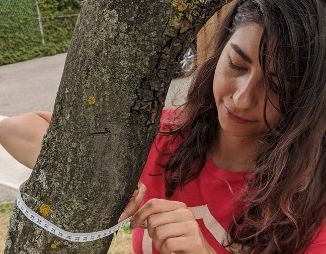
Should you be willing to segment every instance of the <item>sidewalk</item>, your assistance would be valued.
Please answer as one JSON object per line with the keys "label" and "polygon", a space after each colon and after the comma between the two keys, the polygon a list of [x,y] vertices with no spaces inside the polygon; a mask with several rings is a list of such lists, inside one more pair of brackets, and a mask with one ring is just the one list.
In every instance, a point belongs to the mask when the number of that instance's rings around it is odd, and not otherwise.
{"label": "sidewalk", "polygon": [[59,86],[63,70],[66,54],[59,54],[54,56],[40,58],[8,65],[0,66],[0,115],[7,116],[11,116],[37,110],[52,111],[56,94]]}
{"label": "sidewalk", "polygon": [[[56,94],[62,74],[65,60],[66,54],[60,54],[58,55],[41,58],[15,64],[0,66],[0,120],[7,116],[11,116],[37,110],[51,111],[53,107]],[[0,144],[0,202],[7,201],[14,201],[20,184],[27,180],[31,172],[31,170],[18,163],[11,155],[10,156]],[[189,84],[190,78],[185,79],[172,80],[164,106],[169,107],[182,104]]]}

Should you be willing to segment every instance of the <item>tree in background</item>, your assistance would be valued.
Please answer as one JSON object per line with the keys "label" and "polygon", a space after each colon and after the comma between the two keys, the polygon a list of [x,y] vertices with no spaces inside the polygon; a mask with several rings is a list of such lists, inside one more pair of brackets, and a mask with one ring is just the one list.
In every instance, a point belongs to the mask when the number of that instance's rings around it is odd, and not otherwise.
{"label": "tree in background", "polygon": [[[21,186],[22,197],[28,206],[56,225],[70,232],[91,232],[103,230],[117,223],[119,216],[136,186],[153,137],[157,129],[160,114],[169,84],[178,69],[178,64],[184,52],[194,40],[195,34],[205,22],[224,2],[218,0],[204,1],[188,0],[154,1],[89,0],[84,2],[67,57],[63,75],[55,103],[52,122],[43,141],[41,152],[30,179]],[[64,253],[75,254],[107,253],[111,237],[85,243],[75,243],[63,240],[51,234],[32,223],[16,208],[12,216],[6,244],[5,253]]]}

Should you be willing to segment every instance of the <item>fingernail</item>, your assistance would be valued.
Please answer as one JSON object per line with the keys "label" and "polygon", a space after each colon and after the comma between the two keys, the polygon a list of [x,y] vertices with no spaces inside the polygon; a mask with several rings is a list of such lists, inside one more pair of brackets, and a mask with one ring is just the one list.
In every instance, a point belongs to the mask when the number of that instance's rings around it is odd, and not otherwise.
{"label": "fingernail", "polygon": [[145,221],[139,226],[145,229],[147,228],[147,221]]}
{"label": "fingernail", "polygon": [[124,213],[122,213],[118,220],[118,223],[124,220],[125,218],[126,220],[126,217]]}

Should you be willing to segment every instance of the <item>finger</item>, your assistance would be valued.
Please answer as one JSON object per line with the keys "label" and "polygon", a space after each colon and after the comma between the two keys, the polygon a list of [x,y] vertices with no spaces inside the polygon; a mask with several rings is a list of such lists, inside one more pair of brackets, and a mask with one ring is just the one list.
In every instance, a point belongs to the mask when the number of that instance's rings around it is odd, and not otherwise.
{"label": "finger", "polygon": [[141,187],[139,186],[143,184],[139,181],[138,180],[137,189],[138,189]]}
{"label": "finger", "polygon": [[167,254],[176,253],[174,254],[181,253],[189,252],[193,251],[186,246],[189,246],[189,239],[186,238],[188,237],[180,236],[178,237],[170,238],[166,239],[159,250],[161,254]]}
{"label": "finger", "polygon": [[119,221],[121,221],[133,215],[139,208],[146,192],[146,188],[144,184],[140,184],[139,187],[139,189],[134,191],[134,193],[132,197],[129,201],[127,205],[124,210],[119,219]]}
{"label": "finger", "polygon": [[146,186],[140,182],[138,182],[137,186],[131,197],[132,198],[138,195],[139,192],[143,192],[142,193],[146,192]]}
{"label": "finger", "polygon": [[[196,221],[186,221],[184,222],[172,223],[159,226],[154,229],[152,238],[153,240],[153,245],[159,250],[160,250],[163,244],[167,239],[172,238],[183,236],[184,237],[188,236],[188,240],[189,239],[193,238],[193,235],[197,235],[199,239],[199,234],[195,233],[198,229],[198,225]],[[188,245],[190,244],[192,243],[188,243]]]}
{"label": "finger", "polygon": [[143,183],[139,182],[138,185],[138,189],[141,194],[142,192],[142,195],[144,195],[146,191],[146,187]]}
{"label": "finger", "polygon": [[150,215],[147,220],[147,227],[149,235],[150,236],[152,237],[153,231],[154,231],[156,227],[166,224],[181,222],[186,221],[195,221],[195,217],[194,216],[190,210],[186,208],[181,208],[174,210]]}
{"label": "finger", "polygon": [[139,192],[146,192],[146,187],[143,183],[139,182],[138,182],[137,186],[131,197],[133,197],[137,196]]}
{"label": "finger", "polygon": [[184,203],[176,201],[172,201],[161,199],[152,199],[148,201],[135,213],[135,214],[132,219],[132,228],[138,227],[143,224],[145,220],[147,220],[148,217],[153,214],[162,212],[166,212],[178,209],[179,208],[186,208],[186,206]]}
{"label": "finger", "polygon": [[177,237],[169,238],[165,240],[160,249],[160,253],[165,254],[175,253],[176,254],[187,253],[216,253],[211,251],[214,250],[210,248],[210,251],[211,252],[208,252],[206,248],[203,243],[201,238],[196,238],[184,236],[179,236]]}

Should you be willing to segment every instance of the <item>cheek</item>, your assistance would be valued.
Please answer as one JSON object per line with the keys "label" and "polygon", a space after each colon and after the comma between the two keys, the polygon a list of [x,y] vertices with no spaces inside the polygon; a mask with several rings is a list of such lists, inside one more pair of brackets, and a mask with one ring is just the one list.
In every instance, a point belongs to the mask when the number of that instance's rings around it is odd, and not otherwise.
{"label": "cheek", "polygon": [[278,123],[279,124],[281,116],[279,112],[275,107],[275,106],[279,107],[274,102],[273,105],[269,102],[267,105],[266,111],[266,115],[267,121],[271,127],[277,127]]}
{"label": "cheek", "polygon": [[220,71],[218,70],[220,69],[218,65],[215,71],[213,85],[213,92],[216,103],[220,102],[227,93],[227,83],[224,77],[224,74]]}
{"label": "cheek", "polygon": [[216,104],[219,100],[220,102],[220,96],[221,98],[219,86],[217,84],[219,83],[218,79],[214,79],[213,88],[213,93]]}

